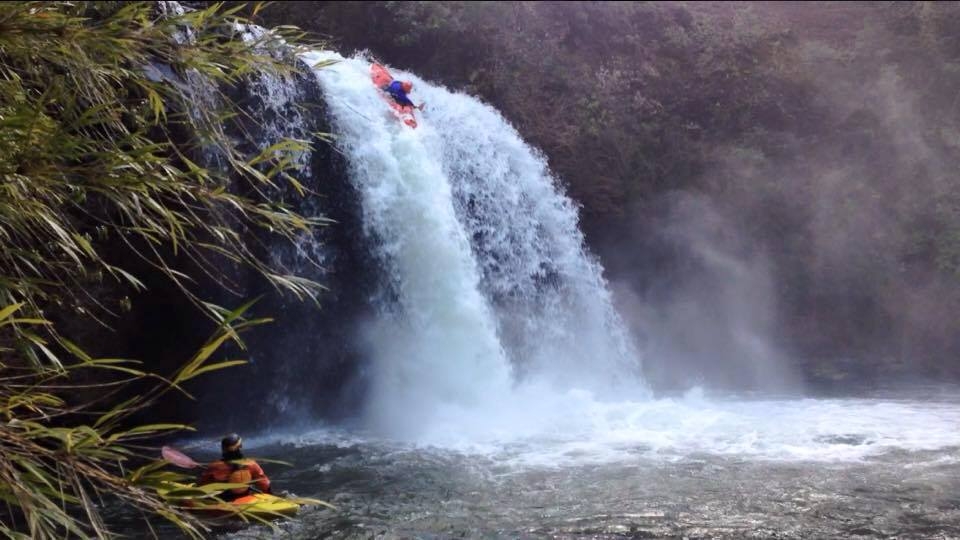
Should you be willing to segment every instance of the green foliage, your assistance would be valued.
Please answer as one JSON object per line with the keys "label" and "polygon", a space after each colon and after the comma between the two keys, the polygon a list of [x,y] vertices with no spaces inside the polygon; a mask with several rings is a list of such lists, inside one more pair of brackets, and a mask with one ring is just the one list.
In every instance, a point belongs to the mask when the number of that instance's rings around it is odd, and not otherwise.
{"label": "green foliage", "polygon": [[[243,155],[223,132],[223,125],[237,110],[217,89],[263,73],[289,73],[293,64],[277,60],[267,51],[281,39],[296,37],[278,33],[250,42],[238,38],[234,25],[240,22],[218,5],[180,15],[160,16],[154,3],[77,3],[14,2],[6,4],[0,15],[0,205],[0,300],[9,303],[25,300],[37,311],[42,303],[65,303],[77,308],[98,302],[86,293],[90,283],[111,277],[142,289],[141,281],[121,266],[107,261],[98,247],[108,241],[126,244],[129,253],[162,271],[189,293],[189,278],[176,271],[169,259],[182,255],[196,262],[202,270],[216,274],[222,259],[254,268],[277,286],[302,297],[314,297],[320,288],[317,284],[278,273],[253,255],[245,240],[254,229],[290,238],[316,224],[268,196],[284,182],[303,189],[288,173],[291,155],[306,148],[306,141],[285,140],[252,157]],[[180,80],[155,75],[157,64],[167,66]],[[216,155],[215,166],[207,167],[197,161],[204,153]]]}
{"label": "green foliage", "polygon": [[[142,442],[191,428],[178,423],[137,424],[130,419],[173,389],[188,395],[181,385],[211,372],[244,363],[240,360],[216,360],[216,353],[227,341],[241,345],[238,334],[269,319],[244,319],[249,304],[231,312],[203,302],[191,289],[196,275],[185,274],[183,261],[189,261],[193,271],[221,277],[224,264],[254,269],[279,289],[303,298],[316,298],[320,285],[274,268],[259,258],[250,242],[271,235],[290,240],[324,221],[301,216],[275,196],[287,185],[302,196],[309,193],[290,171],[297,155],[310,147],[306,140],[283,140],[251,156],[224,130],[241,112],[226,91],[262,76],[291,76],[300,33],[289,27],[244,40],[240,35],[248,21],[221,4],[182,13],[162,2],[6,2],[0,10],[0,419],[0,501],[0,534],[11,538],[110,537],[101,515],[102,505],[122,503],[168,519],[196,538],[203,535],[206,526],[182,511],[182,498],[172,503],[156,490],[185,477],[165,470]],[[55,328],[50,319],[67,320],[75,327],[103,324],[119,310],[131,308],[129,296],[115,302],[101,292],[143,290],[142,266],[169,277],[219,327],[213,337],[177,371],[163,378],[134,360],[92,357]]]}
{"label": "green foliage", "polygon": [[[82,538],[109,536],[99,508],[107,497],[110,504],[123,503],[170,520],[192,537],[201,537],[206,525],[180,510],[186,501],[210,496],[207,492],[176,497],[176,501],[159,496],[158,491],[173,482],[186,480],[183,475],[161,469],[165,463],[142,453],[138,442],[192,428],[183,424],[163,423],[129,426],[127,421],[131,415],[152,405],[165,393],[178,388],[177,384],[203,372],[212,371],[226,366],[207,363],[210,353],[228,340],[238,341],[240,332],[265,321],[243,319],[241,309],[223,320],[220,327],[196,356],[167,380],[142,370],[135,361],[119,359],[93,359],[73,344],[68,359],[53,356],[49,359],[58,369],[0,367],[0,496],[8,509],[7,518],[0,518],[0,533],[11,538],[57,538],[67,535]],[[10,335],[12,325],[31,327],[47,324],[44,320],[16,318],[23,304],[0,308],[0,335]],[[152,378],[157,382],[148,390],[122,401],[117,399],[131,382]],[[88,388],[75,379],[95,376],[96,396],[84,397]],[[129,463],[150,462],[128,472]]]}

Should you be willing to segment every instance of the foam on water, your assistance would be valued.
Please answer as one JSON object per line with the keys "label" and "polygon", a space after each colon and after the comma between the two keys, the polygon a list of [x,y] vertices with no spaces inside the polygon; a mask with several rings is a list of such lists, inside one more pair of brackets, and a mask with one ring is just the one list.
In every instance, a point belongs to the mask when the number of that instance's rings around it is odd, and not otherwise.
{"label": "foam on water", "polygon": [[641,459],[676,460],[706,455],[782,461],[851,462],[867,460],[895,451],[916,452],[960,448],[960,403],[865,399],[791,399],[763,400],[707,399],[694,392],[681,398],[637,401],[598,402],[586,392],[532,395],[502,406],[511,413],[486,423],[469,426],[440,426],[415,444],[399,442],[367,432],[329,428],[261,437],[253,444],[282,443],[304,446],[335,444],[386,446],[411,450],[454,452],[492,459],[503,464],[525,468],[620,463]]}

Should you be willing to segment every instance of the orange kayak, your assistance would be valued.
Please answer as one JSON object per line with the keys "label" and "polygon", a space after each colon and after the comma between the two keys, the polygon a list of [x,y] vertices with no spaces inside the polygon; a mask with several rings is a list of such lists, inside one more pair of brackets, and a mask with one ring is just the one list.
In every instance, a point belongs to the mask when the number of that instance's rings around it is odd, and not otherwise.
{"label": "orange kayak", "polygon": [[[404,106],[397,103],[387,94],[384,91],[383,96],[393,111],[396,117],[409,127],[414,128],[418,125],[414,115],[414,108],[410,106]],[[373,84],[382,90],[392,82],[393,78],[383,65],[375,63],[371,65],[371,77]]]}

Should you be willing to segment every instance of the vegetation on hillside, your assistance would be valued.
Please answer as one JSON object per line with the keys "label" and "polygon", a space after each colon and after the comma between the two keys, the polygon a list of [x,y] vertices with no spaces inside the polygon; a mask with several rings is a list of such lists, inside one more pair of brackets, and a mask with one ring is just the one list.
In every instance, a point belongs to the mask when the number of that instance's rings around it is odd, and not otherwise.
{"label": "vegetation on hillside", "polygon": [[821,358],[857,357],[854,367],[865,375],[912,373],[960,376],[957,310],[960,305],[960,184],[955,177],[960,161],[960,42],[955,31],[960,21],[959,4],[940,2],[888,3],[855,2],[753,3],[701,2],[637,3],[565,2],[405,2],[319,3],[281,4],[263,14],[272,22],[290,21],[332,39],[344,51],[369,49],[381,59],[481,97],[499,108],[531,143],[541,148],[573,198],[580,202],[587,239],[603,258],[611,280],[625,283],[654,308],[668,302],[691,267],[706,273],[706,263],[663,230],[676,225],[678,193],[698,198],[729,223],[727,249],[743,260],[762,259],[772,272],[777,338],[815,377]]}
{"label": "vegetation on hillside", "polygon": [[[188,428],[178,424],[136,425],[130,418],[172,391],[187,393],[182,384],[196,376],[243,362],[215,358],[222,344],[239,341],[240,331],[266,321],[205,303],[192,284],[204,273],[220,283],[229,265],[251,268],[277,287],[300,297],[314,297],[320,286],[261,261],[250,242],[267,234],[289,239],[319,223],[296,213],[270,195],[283,187],[303,194],[306,190],[289,172],[295,155],[309,143],[287,139],[252,156],[224,131],[239,110],[221,91],[265,72],[280,76],[295,68],[289,57],[299,36],[286,29],[243,40],[240,35],[247,21],[221,5],[186,11],[171,2],[8,2],[0,11],[0,345],[0,533],[10,538],[108,537],[101,512],[116,499],[174,522],[196,537],[205,526],[178,509],[178,500],[160,499],[154,488],[184,477],[163,470],[155,449],[142,446],[143,440]],[[144,282],[134,268],[145,268],[166,276],[206,314],[216,332],[181,368],[164,378],[132,360],[90,357],[83,341],[92,326],[108,326],[130,308]],[[288,44],[283,54],[273,47],[282,40]],[[211,495],[192,493],[183,498]]]}

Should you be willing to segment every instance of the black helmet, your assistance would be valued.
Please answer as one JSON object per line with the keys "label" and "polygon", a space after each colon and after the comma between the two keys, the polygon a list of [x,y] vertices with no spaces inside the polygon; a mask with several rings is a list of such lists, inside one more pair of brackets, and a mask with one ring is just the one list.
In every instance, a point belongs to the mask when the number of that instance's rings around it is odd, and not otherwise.
{"label": "black helmet", "polygon": [[232,452],[237,451],[241,448],[242,444],[242,439],[239,435],[235,433],[231,433],[223,438],[221,441],[221,448],[223,452]]}

